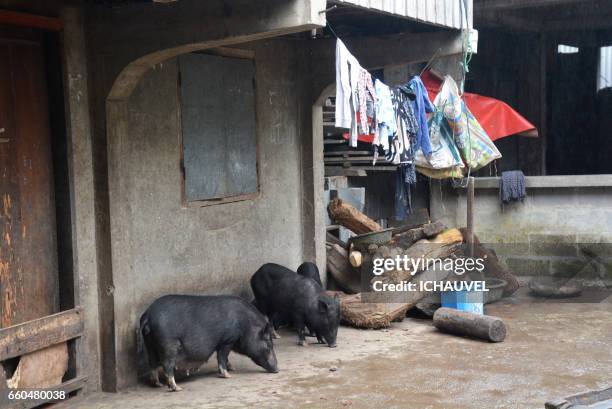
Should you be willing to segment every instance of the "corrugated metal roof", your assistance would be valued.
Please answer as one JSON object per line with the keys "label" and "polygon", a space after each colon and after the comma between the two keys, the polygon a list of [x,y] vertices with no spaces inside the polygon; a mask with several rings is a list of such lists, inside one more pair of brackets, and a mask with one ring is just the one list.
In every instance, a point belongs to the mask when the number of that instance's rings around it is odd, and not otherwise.
{"label": "corrugated metal roof", "polygon": [[379,12],[387,13],[429,24],[452,28],[466,28],[466,23],[464,5],[464,1],[467,8],[467,26],[472,28],[473,18],[473,0],[330,0],[329,3],[341,3]]}

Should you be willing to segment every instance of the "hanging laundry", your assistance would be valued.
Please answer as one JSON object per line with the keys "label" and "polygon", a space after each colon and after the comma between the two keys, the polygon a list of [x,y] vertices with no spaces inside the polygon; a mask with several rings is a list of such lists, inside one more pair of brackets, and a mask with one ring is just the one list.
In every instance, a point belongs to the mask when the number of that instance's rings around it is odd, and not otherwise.
{"label": "hanging laundry", "polygon": [[512,171],[503,171],[499,183],[499,191],[502,210],[504,205],[509,203],[512,201],[523,201],[526,196],[526,186],[525,177],[522,171],[518,170]]}
{"label": "hanging laundry", "polygon": [[428,93],[420,77],[415,75],[408,83],[406,87],[411,91],[414,96],[413,105],[414,110],[418,123],[418,129],[416,137],[418,149],[421,149],[425,157],[430,157],[432,153],[432,149],[429,137],[428,119],[426,114],[434,112],[435,108],[431,101],[429,100]]}
{"label": "hanging laundry", "polygon": [[357,90],[360,76],[362,75],[362,69],[355,57],[350,53],[342,41],[338,39],[336,42],[336,94],[335,117],[335,127],[350,129],[350,145],[354,147],[357,146],[357,137],[358,133],[357,128],[356,114],[358,110],[357,100]]}
{"label": "hanging laundry", "polygon": [[377,101],[375,113],[377,122],[373,144],[382,147],[386,154],[389,150],[389,137],[396,133],[396,117],[390,88],[381,81],[376,78],[374,86],[377,97]]}
{"label": "hanging laundry", "polygon": [[357,90],[359,113],[359,124],[361,127],[361,133],[366,134],[370,134],[370,125],[371,121],[368,122],[368,117],[372,118],[374,114],[374,108],[377,102],[377,99],[371,75],[367,70],[361,68],[358,79]]}
{"label": "hanging laundry", "polygon": [[398,166],[396,170],[395,208],[395,220],[399,221],[403,221],[411,211],[411,185],[416,183],[416,175],[414,166],[407,164]]}
{"label": "hanging laundry", "polygon": [[396,132],[390,136],[389,150],[386,154],[386,159],[394,164],[405,164],[412,163],[414,156],[414,148],[416,145],[416,135],[418,130],[418,126],[411,102],[411,94],[404,89],[394,88],[392,94],[393,107],[396,118]]}

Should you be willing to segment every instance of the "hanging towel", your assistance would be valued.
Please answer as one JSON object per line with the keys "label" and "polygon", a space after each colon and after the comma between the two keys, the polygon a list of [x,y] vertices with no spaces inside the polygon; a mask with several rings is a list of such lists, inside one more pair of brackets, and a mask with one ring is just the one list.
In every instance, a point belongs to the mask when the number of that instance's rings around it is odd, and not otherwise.
{"label": "hanging towel", "polygon": [[415,75],[407,84],[407,88],[414,94],[413,109],[417,119],[418,125],[418,130],[416,135],[417,149],[420,148],[427,159],[432,155],[432,149],[430,141],[428,124],[427,119],[427,114],[435,111],[435,109],[431,101],[429,100],[428,93],[420,77]]}
{"label": "hanging towel", "polygon": [[501,176],[500,183],[500,197],[502,208],[503,210],[503,205],[515,201],[523,201],[526,196],[526,192],[525,177],[522,171],[518,170],[512,171],[504,171]]}
{"label": "hanging towel", "polygon": [[335,112],[335,126],[341,128],[350,129],[350,145],[354,147],[357,146],[357,136],[358,134],[355,116],[359,109],[357,105],[357,88],[362,69],[357,60],[348,50],[342,41],[338,39],[336,43],[336,89]]}

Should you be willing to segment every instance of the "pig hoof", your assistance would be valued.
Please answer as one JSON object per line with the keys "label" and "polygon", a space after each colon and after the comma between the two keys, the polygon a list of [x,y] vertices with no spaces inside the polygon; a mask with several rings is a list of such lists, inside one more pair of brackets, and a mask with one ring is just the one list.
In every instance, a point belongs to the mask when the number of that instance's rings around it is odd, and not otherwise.
{"label": "pig hoof", "polygon": [[150,384],[154,387],[161,387],[164,385],[158,380],[153,382]]}
{"label": "pig hoof", "polygon": [[173,392],[179,392],[183,390],[183,388],[177,385],[177,386],[172,387],[171,390]]}
{"label": "pig hoof", "polygon": [[221,370],[218,376],[221,378],[231,378],[231,376],[227,370]]}
{"label": "pig hoof", "polygon": [[279,339],[282,337],[275,331],[277,330],[273,330],[272,337],[274,339]]}
{"label": "pig hoof", "polygon": [[298,345],[300,346],[307,347],[308,345],[308,343],[304,340],[300,340],[299,342],[298,340]]}

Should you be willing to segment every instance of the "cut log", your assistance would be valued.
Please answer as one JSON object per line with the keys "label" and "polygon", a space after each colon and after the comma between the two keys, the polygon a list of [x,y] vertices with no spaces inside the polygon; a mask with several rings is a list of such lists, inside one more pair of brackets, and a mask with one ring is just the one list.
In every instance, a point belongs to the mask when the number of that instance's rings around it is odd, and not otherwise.
{"label": "cut log", "polygon": [[[452,242],[450,243],[437,243],[424,239],[417,242],[402,254],[409,259],[417,259],[421,258],[425,260],[444,259],[453,256],[458,256],[462,254],[461,247],[461,243]],[[417,267],[416,271],[400,269],[396,269],[384,272],[383,275],[373,278],[370,282],[379,281],[386,283],[399,283],[403,281],[410,281],[413,276],[426,268],[425,262],[417,263]]]}
{"label": "cut log", "polygon": [[411,229],[404,232],[398,234],[394,236],[393,241],[394,244],[403,248],[407,248],[411,246],[419,240],[425,238],[424,233],[422,228],[414,228],[416,229]]}
{"label": "cut log", "polygon": [[457,335],[467,336],[487,340],[494,342],[500,342],[504,340],[506,335],[506,326],[500,318],[492,316],[481,315],[449,308],[440,308],[434,313],[433,320],[434,326],[441,331]]}
{"label": "cut log", "polygon": [[443,231],[435,236],[431,241],[433,243],[449,244],[462,243],[463,241],[463,236],[460,230],[455,228],[451,228]]}
{"label": "cut log", "polygon": [[349,262],[347,250],[336,244],[326,243],[327,266],[326,264],[327,270],[342,289],[350,293],[358,293],[360,290],[360,272],[352,267]]}
{"label": "cut log", "polygon": [[[408,248],[414,243],[423,238],[430,238],[438,235],[446,230],[446,226],[441,222],[437,222],[424,224],[420,227],[406,230],[400,232],[394,231],[393,243],[404,248]],[[457,237],[456,236],[456,232],[452,233]]]}
{"label": "cut log", "polygon": [[343,322],[357,328],[375,329],[386,328],[390,326],[391,322],[403,320],[408,308],[408,304],[398,303],[367,303],[361,302],[361,294],[348,295],[340,293],[339,295],[341,306],[341,315]]}
{"label": "cut log", "polygon": [[[508,296],[514,293],[520,286],[520,285],[516,277],[499,263],[497,256],[492,252],[486,249],[480,242],[477,236],[473,235],[474,243],[474,257],[482,259],[485,268],[484,271],[487,275],[504,280],[508,283],[503,292],[504,296]],[[464,241],[468,231],[462,227],[461,231],[464,236]]]}
{"label": "cut log", "polygon": [[349,256],[349,261],[352,266],[356,268],[361,266],[363,262],[363,257],[361,252],[359,251],[352,251]]}
{"label": "cut log", "polygon": [[356,234],[361,234],[383,230],[379,224],[351,205],[338,198],[336,198],[329,202],[328,208],[329,216],[335,223],[343,226],[354,232]]}
{"label": "cut log", "polygon": [[446,226],[440,221],[436,221],[436,222],[425,224],[422,227],[423,233],[425,237],[429,238],[437,235],[445,231],[446,230]]}

